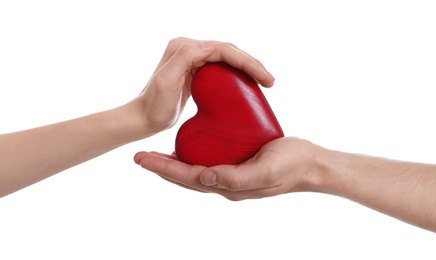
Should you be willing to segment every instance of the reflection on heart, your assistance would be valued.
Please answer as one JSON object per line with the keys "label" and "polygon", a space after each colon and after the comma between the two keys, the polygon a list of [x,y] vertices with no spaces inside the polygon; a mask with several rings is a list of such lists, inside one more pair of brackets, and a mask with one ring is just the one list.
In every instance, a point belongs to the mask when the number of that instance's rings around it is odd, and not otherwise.
{"label": "reflection on heart", "polygon": [[183,124],[178,131],[175,144],[175,149],[178,159],[183,162],[195,165],[212,166],[222,164],[240,164],[254,155],[266,142],[285,136],[271,108],[261,90],[253,78],[244,72],[223,63],[208,63],[197,70],[192,80],[191,90],[193,99],[198,109],[197,113]]}

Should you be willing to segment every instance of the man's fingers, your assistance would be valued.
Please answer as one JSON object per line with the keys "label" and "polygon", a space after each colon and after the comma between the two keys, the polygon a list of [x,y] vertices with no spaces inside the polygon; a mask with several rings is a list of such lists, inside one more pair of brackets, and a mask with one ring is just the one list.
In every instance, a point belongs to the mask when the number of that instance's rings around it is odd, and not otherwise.
{"label": "man's fingers", "polygon": [[176,185],[180,186],[180,187],[195,191],[204,193],[208,193],[210,191],[200,189],[197,187],[192,187],[187,185],[183,183],[177,182],[167,178],[164,176],[159,174],[155,174],[157,175],[163,179]]}
{"label": "man's fingers", "polygon": [[265,174],[266,169],[260,165],[253,163],[245,163],[247,164],[236,165],[220,165],[205,169],[200,175],[200,179],[202,184],[232,191],[245,191],[268,188],[273,184],[269,174]]}
{"label": "man's fingers", "polygon": [[199,175],[205,167],[197,165],[189,165],[181,162],[177,160],[173,159],[173,155],[162,156],[155,153],[149,153],[143,152],[137,155],[135,161],[139,158],[140,160],[138,164],[143,168],[158,174],[168,180],[192,187],[199,187],[200,182],[199,179]]}

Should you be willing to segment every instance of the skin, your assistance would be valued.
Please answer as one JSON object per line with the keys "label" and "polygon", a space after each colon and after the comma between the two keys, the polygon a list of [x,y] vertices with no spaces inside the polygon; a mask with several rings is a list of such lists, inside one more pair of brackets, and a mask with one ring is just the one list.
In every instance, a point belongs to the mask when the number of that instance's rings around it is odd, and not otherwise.
{"label": "skin", "polygon": [[[197,165],[188,165],[178,161],[176,154],[168,155],[152,152],[138,152],[133,159],[144,168],[156,173],[165,179],[187,188],[205,192],[214,192],[234,201],[246,199],[268,197],[291,192],[308,191],[327,193],[344,197],[409,223],[436,232],[436,166],[432,165],[397,161],[330,150],[300,139],[285,137],[273,141],[267,144],[251,159],[240,165],[220,165],[208,168]],[[66,121],[22,131],[0,135],[0,197],[5,196],[71,167],[91,159],[128,143],[149,137],[174,125],[183,109],[190,94],[191,79],[197,68],[208,62],[224,61],[237,68],[244,70],[265,87],[272,87],[274,78],[261,63],[232,44],[214,41],[200,41],[184,38],[177,38],[170,41],[154,73],[143,91],[131,101],[113,109]]]}
{"label": "skin", "polygon": [[325,193],[340,196],[351,200],[421,228],[436,232],[436,165],[406,162],[329,150],[305,140],[289,137],[285,137],[274,140],[267,144],[253,157],[240,165],[219,165],[207,168],[199,165],[189,165],[178,161],[175,154],[169,155],[153,152],[138,152],[134,158],[135,162],[144,168],[157,174],[167,180],[187,188],[199,191],[217,193],[230,200],[236,201],[248,199],[269,197],[287,193],[307,191]]}
{"label": "skin", "polygon": [[196,69],[208,62],[214,62],[223,61],[248,73],[265,87],[273,86],[274,78],[259,61],[230,43],[214,41],[201,41],[185,38],[177,38],[170,41],[157,67],[146,86],[139,95],[127,103],[113,109],[66,121],[22,131],[0,135],[0,196],[3,197],[71,167],[96,157],[116,148],[131,142],[146,138],[171,127],[176,123],[190,95],[190,88],[192,76]]}

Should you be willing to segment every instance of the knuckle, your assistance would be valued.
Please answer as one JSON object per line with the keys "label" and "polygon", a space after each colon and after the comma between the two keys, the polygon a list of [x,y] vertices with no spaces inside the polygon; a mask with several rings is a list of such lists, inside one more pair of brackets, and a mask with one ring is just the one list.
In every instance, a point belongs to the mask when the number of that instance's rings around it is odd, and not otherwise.
{"label": "knuckle", "polygon": [[176,53],[178,55],[183,59],[189,59],[191,56],[191,51],[192,51],[190,47],[191,46],[185,45],[181,45],[178,49]]}
{"label": "knuckle", "polygon": [[176,52],[180,46],[186,42],[186,39],[182,37],[178,37],[170,40],[167,45],[166,51],[172,53]]}
{"label": "knuckle", "polygon": [[178,38],[174,38],[169,41],[168,46],[170,47],[174,47],[180,45],[180,44],[183,39],[180,37],[176,37]]}
{"label": "knuckle", "polygon": [[276,175],[272,173],[268,174],[267,173],[264,179],[263,182],[266,187],[270,187],[275,185],[276,181],[276,177],[275,177]]}
{"label": "knuckle", "polygon": [[261,66],[262,64],[258,59],[254,58],[253,59],[254,63],[258,66]]}
{"label": "knuckle", "polygon": [[153,83],[155,91],[159,92],[158,93],[162,92],[165,88],[165,87],[168,83],[168,80],[164,77],[161,75],[158,74],[153,77]]}
{"label": "knuckle", "polygon": [[224,196],[227,200],[235,202],[242,201],[244,198],[236,194],[229,194]]}
{"label": "knuckle", "polygon": [[241,188],[241,180],[239,176],[238,175],[234,175],[229,181],[228,185],[228,189],[231,191],[239,191]]}
{"label": "knuckle", "polygon": [[238,49],[238,47],[234,44],[230,42],[224,42],[223,44],[229,47]]}
{"label": "knuckle", "polygon": [[280,175],[280,169],[272,165],[269,170],[265,169],[264,171],[266,172],[262,181],[266,187],[271,187],[276,185],[281,176]]}

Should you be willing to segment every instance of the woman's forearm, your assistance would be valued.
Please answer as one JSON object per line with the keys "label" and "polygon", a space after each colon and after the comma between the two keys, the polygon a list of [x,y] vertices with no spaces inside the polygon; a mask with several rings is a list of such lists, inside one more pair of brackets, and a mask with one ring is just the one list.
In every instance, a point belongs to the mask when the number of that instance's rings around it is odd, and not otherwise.
{"label": "woman's forearm", "polygon": [[431,230],[436,231],[436,166],[432,165],[397,161],[361,155],[351,154],[333,151],[327,151],[323,157],[323,161],[324,177],[321,186],[323,192],[338,195],[352,200],[364,205],[412,224]]}
{"label": "woman's forearm", "polygon": [[41,127],[15,133],[0,135],[0,197],[4,196],[68,168],[95,157],[127,143],[147,137],[169,128],[176,123],[190,95],[190,87],[192,76],[198,68],[209,62],[225,62],[234,67],[243,70],[264,86],[269,87],[273,85],[275,79],[258,60],[229,43],[214,41],[200,41],[187,38],[175,38],[169,42],[161,60],[146,86],[135,99],[123,106],[114,109],[72,120]]}
{"label": "woman's forearm", "polygon": [[145,129],[141,129],[140,122],[136,122],[134,116],[129,108],[133,103],[118,108],[67,121],[9,134],[0,135],[0,197],[4,196],[73,166],[98,156],[122,145],[142,138],[147,134]]}

